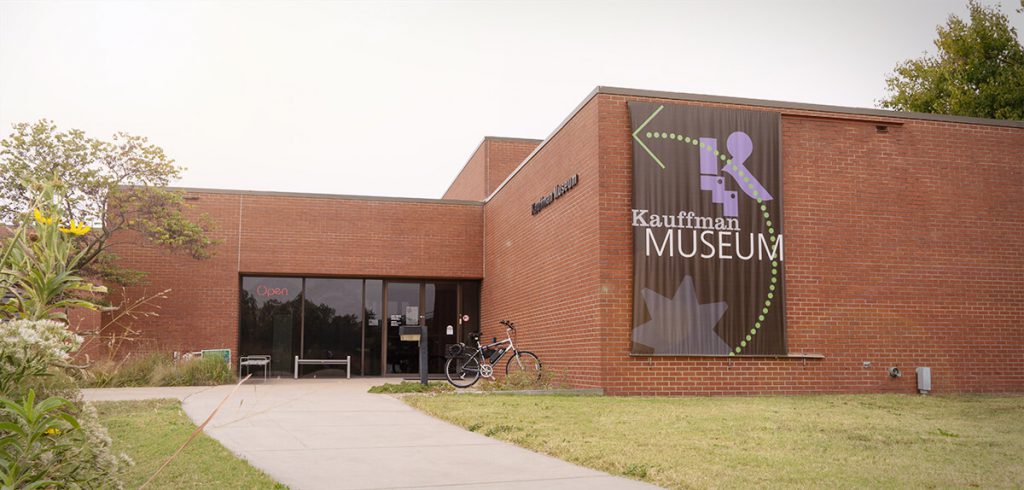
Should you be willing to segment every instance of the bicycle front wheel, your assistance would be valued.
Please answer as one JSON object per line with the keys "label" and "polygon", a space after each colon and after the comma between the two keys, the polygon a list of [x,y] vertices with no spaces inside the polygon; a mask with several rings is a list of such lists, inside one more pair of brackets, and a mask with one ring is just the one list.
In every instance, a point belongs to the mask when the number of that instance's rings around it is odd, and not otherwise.
{"label": "bicycle front wheel", "polygon": [[539,380],[541,376],[541,363],[538,357],[531,352],[525,351],[517,351],[509,360],[506,365],[506,377],[520,377],[525,380],[531,380],[529,381]]}
{"label": "bicycle front wheel", "polygon": [[464,353],[448,359],[445,365],[445,371],[446,377],[450,384],[458,388],[468,388],[477,382],[480,377],[480,363],[478,357],[474,355],[469,355]]}

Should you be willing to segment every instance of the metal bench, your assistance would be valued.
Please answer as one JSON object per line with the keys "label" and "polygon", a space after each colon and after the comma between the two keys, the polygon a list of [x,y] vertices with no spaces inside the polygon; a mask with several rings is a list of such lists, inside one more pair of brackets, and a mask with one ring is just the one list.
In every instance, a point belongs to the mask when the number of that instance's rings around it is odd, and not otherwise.
{"label": "metal bench", "polygon": [[295,356],[294,367],[294,379],[298,379],[299,373],[299,368],[300,364],[331,365],[339,365],[344,364],[346,367],[346,378],[351,379],[351,369],[350,356],[348,356],[344,359],[302,359],[298,356]]}
{"label": "metal bench", "polygon": [[264,375],[264,382],[269,378],[269,369],[271,362],[271,355],[250,355],[248,356],[243,356],[239,358],[239,378],[241,378],[243,366],[245,366],[251,369],[252,366],[262,367]]}

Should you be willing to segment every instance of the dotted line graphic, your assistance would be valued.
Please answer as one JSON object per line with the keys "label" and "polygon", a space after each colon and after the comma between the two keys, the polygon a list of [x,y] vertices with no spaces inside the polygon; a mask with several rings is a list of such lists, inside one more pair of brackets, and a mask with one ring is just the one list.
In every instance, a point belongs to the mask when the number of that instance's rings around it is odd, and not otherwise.
{"label": "dotted line graphic", "polygon": [[[772,264],[769,292],[762,304],[761,311],[749,332],[741,342],[728,355],[734,356],[742,352],[758,333],[770,310],[778,286],[779,276],[779,262],[773,259]],[[674,133],[654,132],[645,132],[645,137],[649,139],[667,139],[692,145],[704,149],[708,148],[696,138]],[[757,197],[759,193],[750,182],[750,178],[724,154],[715,149],[715,156],[724,162],[726,167],[732,165],[732,170],[743,179],[755,197]],[[756,198],[771,241],[773,246],[778,239],[770,214],[762,199]]]}

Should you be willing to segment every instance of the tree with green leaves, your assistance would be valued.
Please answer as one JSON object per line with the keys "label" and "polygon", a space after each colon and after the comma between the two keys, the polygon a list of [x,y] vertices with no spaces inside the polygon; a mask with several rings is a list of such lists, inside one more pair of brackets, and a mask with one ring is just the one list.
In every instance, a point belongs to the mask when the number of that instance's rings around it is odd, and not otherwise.
{"label": "tree with green leaves", "polygon": [[194,219],[187,215],[183,193],[166,187],[184,171],[158,147],[143,137],[118,132],[110,141],[94,138],[77,129],[63,131],[46,119],[33,123],[14,124],[12,134],[0,142],[0,223],[13,223],[32,205],[35,195],[32,182],[61,182],[59,201],[64,206],[60,213],[69,221],[91,226],[93,230],[77,237],[78,266],[85,273],[123,284],[131,284],[141,278],[142,273],[121,267],[111,249],[120,231],[129,230],[137,232],[152,242],[200,259],[209,257],[216,242],[208,236],[213,224],[205,215]]}
{"label": "tree with green leaves", "polygon": [[[998,6],[988,7],[972,0],[968,2],[969,16],[967,20],[951,14],[945,26],[938,26],[935,44],[938,50],[937,55],[908,60],[899,64],[886,80],[888,96],[879,102],[882,107],[898,110],[1003,119],[1024,120],[1024,50],[1008,18]],[[1021,8],[1016,11],[1024,14],[1024,0],[1021,0]]]}

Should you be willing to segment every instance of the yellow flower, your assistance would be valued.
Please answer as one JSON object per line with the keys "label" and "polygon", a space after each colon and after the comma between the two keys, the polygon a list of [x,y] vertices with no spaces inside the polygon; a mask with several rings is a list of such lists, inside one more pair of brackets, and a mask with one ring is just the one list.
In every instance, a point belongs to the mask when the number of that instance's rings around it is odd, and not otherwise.
{"label": "yellow flower", "polygon": [[60,227],[59,230],[67,234],[68,233],[78,235],[83,235],[90,231],[91,227],[87,226],[84,222],[78,222],[72,219],[69,228]]}
{"label": "yellow flower", "polygon": [[41,224],[48,225],[53,223],[53,218],[48,218],[42,215],[42,214],[37,207],[34,211],[34,216],[37,222]]}
{"label": "yellow flower", "polygon": [[60,429],[56,428],[49,428],[44,432],[48,435],[58,435],[61,433]]}

